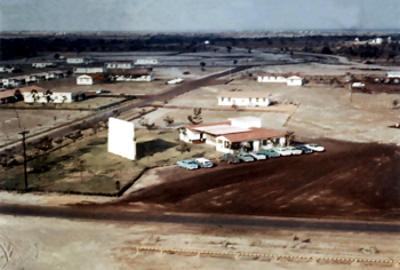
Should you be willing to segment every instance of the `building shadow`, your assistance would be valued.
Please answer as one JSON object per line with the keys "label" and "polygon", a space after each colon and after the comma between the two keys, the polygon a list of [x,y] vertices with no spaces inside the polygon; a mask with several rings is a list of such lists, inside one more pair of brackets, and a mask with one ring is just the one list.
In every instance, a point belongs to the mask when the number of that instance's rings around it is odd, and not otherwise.
{"label": "building shadow", "polygon": [[146,156],[150,156],[156,153],[165,151],[166,150],[176,146],[177,144],[160,139],[157,139],[153,140],[144,142],[140,142],[136,144],[137,159],[139,159]]}

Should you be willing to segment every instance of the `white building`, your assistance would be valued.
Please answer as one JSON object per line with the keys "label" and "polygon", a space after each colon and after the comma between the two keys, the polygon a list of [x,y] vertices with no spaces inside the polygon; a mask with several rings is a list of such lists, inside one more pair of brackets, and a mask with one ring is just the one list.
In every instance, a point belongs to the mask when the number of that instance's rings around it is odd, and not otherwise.
{"label": "white building", "polygon": [[2,79],[2,81],[3,87],[8,88],[14,88],[26,83],[25,78],[26,80],[26,77],[22,75],[23,76],[19,76],[8,78],[6,78]]}
{"label": "white building", "polygon": [[13,67],[4,66],[0,66],[0,72],[3,73],[3,72],[10,73],[14,72],[15,68]]}
{"label": "white building", "polygon": [[134,123],[119,119],[110,117],[108,123],[108,152],[118,155],[131,160],[136,160],[136,143],[135,136]]}
{"label": "white building", "polygon": [[304,79],[302,77],[295,75],[293,76],[291,76],[287,78],[287,85],[290,86],[301,86],[303,85]]}
{"label": "white building", "polygon": [[353,88],[357,88],[361,89],[365,87],[365,84],[361,82],[353,82],[351,86]]}
{"label": "white building", "polygon": [[90,63],[89,59],[88,59],[84,57],[70,57],[66,59],[66,63],[69,64],[74,64],[78,65],[82,64],[86,64]]}
{"label": "white building", "polygon": [[183,82],[184,80],[181,78],[177,78],[167,81],[167,84],[171,85],[174,84],[179,84]]}
{"label": "white building", "polygon": [[400,78],[400,71],[388,71],[387,74],[387,78]]}
{"label": "white building", "polygon": [[32,63],[32,67],[35,68],[39,68],[54,67],[55,65],[55,63],[51,62],[34,62],[36,63]]}
{"label": "white building", "polygon": [[74,73],[77,74],[87,74],[102,73],[104,72],[104,68],[102,67],[75,67],[73,70]]}
{"label": "white building", "polygon": [[269,93],[251,91],[224,91],[218,95],[217,99],[218,101],[218,105],[223,106],[231,106],[236,105],[234,106],[255,107],[266,107],[270,105]]}
{"label": "white building", "polygon": [[117,81],[136,81],[149,82],[153,80],[154,79],[151,72],[147,71],[135,70],[112,70],[114,71],[109,71],[108,74],[111,75],[112,80]]}
{"label": "white building", "polygon": [[22,94],[24,98],[24,102],[29,103],[70,103],[76,100],[82,99],[79,97],[82,93],[62,92],[55,92],[36,86],[27,86],[19,89]]}
{"label": "white building", "polygon": [[230,121],[210,124],[191,125],[180,128],[179,133],[180,140],[190,143],[207,143],[205,144],[215,145],[217,151],[227,153],[233,153],[244,148],[249,151],[257,151],[261,149],[267,149],[279,145],[284,145],[286,142],[286,136],[285,132],[267,129],[261,127],[261,122],[259,119],[252,117],[246,117],[246,119],[230,119]]}
{"label": "white building", "polygon": [[289,86],[302,86],[304,83],[304,78],[303,78],[298,75],[291,75],[291,76],[280,74],[266,74],[264,75],[259,75],[257,78],[257,82],[264,83],[285,83]]}
{"label": "white building", "polygon": [[108,69],[132,69],[133,67],[133,66],[132,62],[108,62],[110,63],[105,63],[105,68]]}
{"label": "white building", "polygon": [[94,82],[92,77],[88,75],[80,75],[82,76],[78,76],[76,80],[77,85],[93,85]]}
{"label": "white building", "polygon": [[159,63],[157,59],[145,58],[141,59],[137,59],[135,62],[135,65],[157,65]]}

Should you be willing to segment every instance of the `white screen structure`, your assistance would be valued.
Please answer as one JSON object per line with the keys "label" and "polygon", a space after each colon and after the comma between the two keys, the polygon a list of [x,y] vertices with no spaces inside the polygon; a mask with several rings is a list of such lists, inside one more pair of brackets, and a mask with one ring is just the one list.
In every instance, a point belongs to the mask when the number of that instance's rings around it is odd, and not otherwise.
{"label": "white screen structure", "polygon": [[136,146],[134,130],[134,124],[130,122],[110,117],[108,125],[108,152],[133,160],[136,158]]}

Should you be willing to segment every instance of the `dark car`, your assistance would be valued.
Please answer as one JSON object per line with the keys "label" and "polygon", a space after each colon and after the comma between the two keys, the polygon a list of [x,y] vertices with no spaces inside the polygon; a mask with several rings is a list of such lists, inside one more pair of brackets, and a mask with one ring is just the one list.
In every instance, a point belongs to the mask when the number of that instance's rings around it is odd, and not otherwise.
{"label": "dark car", "polygon": [[313,152],[314,151],[309,148],[303,145],[298,145],[294,147],[295,149],[302,150],[303,153],[305,154],[309,154]]}
{"label": "dark car", "polygon": [[222,155],[218,158],[222,161],[223,161],[227,162],[229,164],[233,164],[240,163],[240,160],[235,156],[229,153],[227,153]]}

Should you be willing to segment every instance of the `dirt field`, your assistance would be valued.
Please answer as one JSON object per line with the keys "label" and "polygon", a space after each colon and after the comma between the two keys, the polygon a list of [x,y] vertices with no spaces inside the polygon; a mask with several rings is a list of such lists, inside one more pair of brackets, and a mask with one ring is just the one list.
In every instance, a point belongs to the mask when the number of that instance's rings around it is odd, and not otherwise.
{"label": "dirt field", "polygon": [[[242,228],[219,226],[188,226],[169,224],[102,222],[48,218],[10,216],[0,215],[0,266],[4,269],[119,269],[228,269],[325,269],[348,269],[352,267],[366,269],[387,269],[398,264],[392,263],[386,264],[373,263],[374,260],[399,260],[398,254],[399,236],[395,234],[314,231],[297,230]],[[233,254],[240,253],[257,253],[276,256],[272,259],[268,257],[200,254],[183,254],[158,251],[177,249]],[[317,262],[315,258],[348,258],[366,261],[371,259],[371,263],[360,263],[348,261],[326,262]],[[144,247],[155,248],[155,252],[136,251],[136,247]],[[289,255],[299,261],[288,260]]]}
{"label": "dirt field", "polygon": [[400,148],[392,145],[366,144],[334,141],[330,140],[317,141],[326,147],[326,152],[294,157],[285,157],[246,164],[232,165],[220,164],[215,168],[207,170],[189,171],[174,167],[156,172],[159,180],[154,180],[155,174],[151,176],[156,183],[127,194],[115,204],[135,207],[135,203],[145,203],[157,206],[166,211],[213,213],[255,215],[267,215],[313,217],[338,217],[350,219],[389,219],[400,220],[400,201],[398,195],[400,191],[399,179],[400,171],[397,165],[400,161]]}
{"label": "dirt field", "polygon": [[[14,140],[21,139],[21,136],[17,133],[24,129],[30,130],[30,134],[34,134],[73,120],[89,115],[91,112],[86,111],[78,112],[80,111],[46,110],[19,110],[15,111],[6,109],[8,110],[1,110],[0,121],[0,145],[1,145]],[[18,115],[21,123],[18,123]]]}

